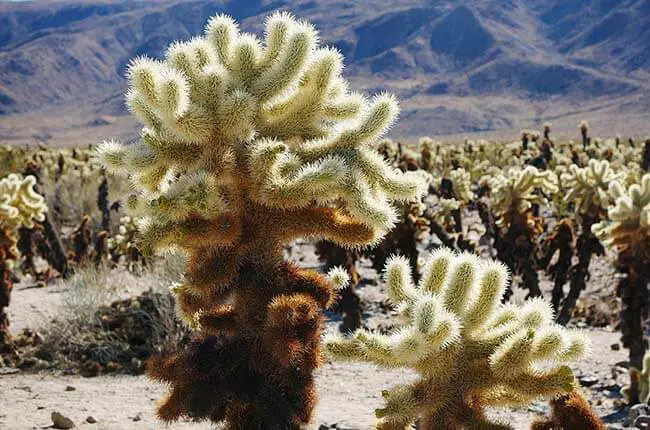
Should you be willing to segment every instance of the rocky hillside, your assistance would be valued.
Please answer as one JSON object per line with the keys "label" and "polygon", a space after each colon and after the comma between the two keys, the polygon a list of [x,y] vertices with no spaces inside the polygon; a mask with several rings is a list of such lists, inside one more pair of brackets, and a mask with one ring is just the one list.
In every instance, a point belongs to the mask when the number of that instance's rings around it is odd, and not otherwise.
{"label": "rocky hillside", "polygon": [[[24,2],[0,2],[0,140],[23,139],[30,125],[44,141],[56,135],[56,130],[98,125],[123,119],[124,67],[133,55],[160,56],[171,40],[187,39],[200,32],[209,16],[223,11],[238,18],[245,30],[260,31],[263,16],[276,9],[289,10],[312,21],[321,31],[324,41],[341,49],[347,59],[347,73],[356,87],[368,91],[391,90],[399,95],[405,112],[395,133],[402,135],[443,134],[515,129],[553,119],[574,127],[574,117],[601,118],[628,129],[638,123],[648,125],[650,85],[650,0],[408,0],[396,2],[391,0],[156,0],[125,0],[57,1],[43,0]],[[53,120],[67,112],[66,119]]]}

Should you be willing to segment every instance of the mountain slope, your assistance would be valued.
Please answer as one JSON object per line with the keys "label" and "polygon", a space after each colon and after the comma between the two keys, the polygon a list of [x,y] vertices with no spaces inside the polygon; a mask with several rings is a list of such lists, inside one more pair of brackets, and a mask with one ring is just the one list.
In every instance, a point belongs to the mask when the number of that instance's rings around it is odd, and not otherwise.
{"label": "mountain slope", "polygon": [[[64,119],[57,130],[97,123],[95,116],[116,116],[110,121],[121,121],[124,70],[130,58],[139,55],[161,56],[171,40],[188,39],[201,32],[208,17],[221,12],[229,13],[242,22],[243,30],[261,32],[263,17],[275,10],[288,10],[313,22],[320,30],[325,43],[338,47],[346,56],[347,74],[357,88],[368,91],[393,90],[402,100],[404,114],[396,132],[406,135],[420,134],[425,126],[431,134],[515,128],[551,117],[604,112],[644,119],[643,103],[636,101],[650,94],[650,58],[646,53],[650,44],[650,0],[549,0],[408,0],[404,1],[372,0],[361,2],[353,0],[167,0],[147,1],[105,0],[77,1],[61,0],[0,4],[0,138],[24,141],[26,127],[19,124],[37,111],[48,118],[59,112],[76,110],[80,118]],[[49,119],[49,126],[32,122],[33,126],[48,135],[57,134]]]}

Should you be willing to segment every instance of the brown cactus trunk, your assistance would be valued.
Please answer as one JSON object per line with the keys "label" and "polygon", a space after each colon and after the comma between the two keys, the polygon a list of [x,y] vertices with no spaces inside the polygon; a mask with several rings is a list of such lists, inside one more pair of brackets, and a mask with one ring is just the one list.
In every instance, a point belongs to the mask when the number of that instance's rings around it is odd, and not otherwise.
{"label": "brown cactus trunk", "polygon": [[603,246],[596,236],[592,233],[591,228],[593,224],[597,222],[597,218],[585,214],[582,218],[582,230],[577,242],[578,263],[571,268],[570,290],[559,314],[556,321],[560,324],[566,325],[570,319],[580,294],[586,287],[586,282],[589,277],[589,267],[593,255],[604,255],[605,251]]}
{"label": "brown cactus trunk", "polygon": [[621,323],[622,342],[624,346],[629,349],[629,360],[630,366],[641,370],[643,362],[643,357],[648,346],[648,342],[644,338],[644,328],[648,315],[648,270],[645,266],[632,265],[626,268],[627,274],[620,279],[617,292],[622,302],[622,309],[620,313]]}
{"label": "brown cactus trunk", "polygon": [[[564,294],[563,289],[568,277],[574,251],[573,243],[574,239],[573,229],[569,220],[564,219],[556,225],[549,239],[549,247],[544,256],[539,263],[542,268],[546,268],[548,274],[552,275],[554,280],[554,287],[552,293],[552,306],[555,312],[557,312],[561,303],[564,299]],[[558,260],[553,266],[549,267],[550,261],[556,252],[558,253]]]}
{"label": "brown cactus trunk", "polygon": [[7,309],[9,305],[11,292],[13,287],[10,271],[0,261],[0,353],[9,353],[12,349],[11,342],[11,338],[9,330],[9,321],[7,313]]}
{"label": "brown cactus trunk", "polygon": [[16,260],[16,255],[12,250],[16,241],[12,238],[6,230],[0,228],[0,353],[9,353],[13,350],[9,328],[8,308],[13,287],[13,283],[9,266],[9,260]]}
{"label": "brown cactus trunk", "polygon": [[[532,216],[529,212],[521,214],[517,214],[503,235],[503,229],[497,231],[497,235],[502,236],[495,240],[495,246],[497,250],[497,258],[509,267],[513,275],[520,275],[522,278],[522,287],[528,290],[527,298],[534,297],[539,297],[542,295],[539,285],[539,277],[537,271],[537,248],[536,239],[538,232],[536,227],[531,227],[529,220]],[[512,294],[512,290],[509,286],[502,300],[507,301]]]}

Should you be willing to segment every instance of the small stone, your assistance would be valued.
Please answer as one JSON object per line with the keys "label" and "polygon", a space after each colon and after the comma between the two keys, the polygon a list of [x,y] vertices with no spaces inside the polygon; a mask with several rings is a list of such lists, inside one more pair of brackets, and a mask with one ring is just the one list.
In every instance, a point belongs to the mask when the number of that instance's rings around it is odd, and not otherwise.
{"label": "small stone", "polygon": [[620,344],[618,343],[614,343],[610,345],[611,350],[615,351],[619,351],[620,349]]}
{"label": "small stone", "polygon": [[8,367],[0,367],[0,376],[7,375],[15,374],[20,372],[20,370],[16,368]]}
{"label": "small stone", "polygon": [[51,419],[53,423],[53,428],[58,429],[71,429],[75,427],[75,425],[72,420],[58,412],[54,411],[51,415]]}
{"label": "small stone", "polygon": [[636,418],[633,424],[635,428],[645,430],[650,429],[650,416],[644,415]]}
{"label": "small stone", "polygon": [[628,416],[628,420],[627,418],[628,423],[635,423],[638,418],[644,416],[650,416],[650,407],[646,404],[636,404],[629,409]]}
{"label": "small stone", "polygon": [[45,360],[37,359],[34,364],[34,366],[33,366],[35,370],[43,370],[47,369],[51,367],[51,363]]}
{"label": "small stone", "polygon": [[139,412],[136,416],[131,419],[135,422],[137,422],[142,420],[142,413]]}
{"label": "small stone", "polygon": [[93,416],[89,416],[86,418],[86,422],[92,424],[97,423],[97,421]]}
{"label": "small stone", "polygon": [[598,379],[596,376],[588,374],[583,374],[585,375],[581,375],[578,379],[581,385],[587,387],[593,386],[594,384],[598,383]]}
{"label": "small stone", "polygon": [[73,386],[70,385],[66,386],[65,391],[74,391],[77,389]]}

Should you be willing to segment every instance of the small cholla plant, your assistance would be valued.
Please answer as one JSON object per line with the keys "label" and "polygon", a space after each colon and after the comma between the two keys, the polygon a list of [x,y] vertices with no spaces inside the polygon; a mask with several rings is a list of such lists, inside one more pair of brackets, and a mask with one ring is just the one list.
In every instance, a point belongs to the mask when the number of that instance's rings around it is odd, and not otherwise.
{"label": "small cholla plant", "polygon": [[[590,275],[589,270],[590,263],[593,255],[605,255],[604,247],[592,231],[592,226],[603,218],[607,207],[611,201],[611,197],[608,191],[609,184],[620,176],[611,169],[608,161],[591,159],[586,167],[581,168],[576,165],[569,166],[569,171],[562,175],[562,181],[567,191],[564,200],[575,205],[580,231],[576,245],[578,261],[570,270],[570,289],[567,297],[563,297],[562,286],[556,285],[553,302],[559,304],[563,300],[562,307],[557,317],[559,323],[566,324],[570,318],[579,296],[580,292],[586,288],[586,282]],[[566,241],[561,247],[569,246]]]}
{"label": "small cholla plant", "polygon": [[11,273],[13,264],[19,257],[16,246],[18,239],[18,232],[21,227],[34,228],[34,221],[42,221],[47,208],[43,197],[33,190],[37,180],[32,176],[23,177],[15,174],[11,174],[0,180],[0,353],[11,352],[11,341],[7,311],[13,286]]}
{"label": "small cholla plant", "polygon": [[147,260],[140,251],[137,246],[137,228],[136,221],[132,216],[121,216],[117,234],[108,238],[107,246],[111,255],[111,260],[115,263],[119,263],[123,257],[129,271],[133,270],[138,262],[147,267]]}
{"label": "small cholla plant", "polygon": [[[563,364],[581,357],[587,348],[587,341],[583,335],[554,324],[551,306],[539,299],[532,299],[522,306],[504,305],[500,300],[505,291],[508,280],[508,270],[503,264],[480,259],[470,254],[455,255],[444,248],[433,253],[426,264],[421,281],[416,286],[411,279],[407,260],[396,256],[386,264],[385,280],[390,299],[404,318],[404,325],[395,332],[385,335],[361,330],[348,337],[332,336],[325,339],[325,352],[336,359],[368,361],[387,368],[412,368],[421,376],[414,383],[395,387],[382,393],[386,403],[376,414],[379,420],[376,428],[384,430],[405,430],[419,419],[419,429],[510,429],[508,425],[493,422],[486,416],[485,408],[491,406],[524,405],[539,397],[550,397],[569,394],[576,385],[571,369]],[[545,363],[552,363],[545,368],[539,367]]]}
{"label": "small cholla plant", "polygon": [[[522,282],[529,291],[528,295],[535,297],[541,295],[537,270],[537,238],[544,229],[543,219],[537,216],[536,212],[541,204],[547,202],[544,193],[552,194],[557,191],[557,179],[552,172],[539,170],[531,165],[522,170],[514,169],[490,179],[492,209],[495,215],[498,230],[494,245],[497,251],[498,259],[506,264],[514,274],[522,276]],[[506,295],[510,296],[510,289]]]}
{"label": "small cholla plant", "polygon": [[187,348],[151,361],[149,376],[170,384],[170,392],[157,411],[162,421],[173,421],[182,417],[224,423],[228,429],[297,429],[309,423],[316,399],[313,372],[320,362],[321,311],[331,303],[335,282],[313,271],[301,269],[283,260],[283,247],[299,237],[330,240],[351,248],[374,244],[397,222],[398,214],[391,202],[418,198],[424,187],[421,173],[404,174],[390,167],[372,145],[393,122],[398,110],[394,97],[382,94],[371,99],[350,92],[341,74],[343,57],[334,49],[319,47],[314,27],[281,12],[268,17],[264,41],[240,31],[234,19],[220,14],[209,21],[204,36],[170,46],[163,61],[140,58],[131,63],[128,74],[131,87],[127,95],[128,106],[145,124],[140,141],[131,147],[109,141],[99,149],[104,161],[112,170],[128,172],[140,195],[130,199],[130,206],[140,213],[140,241],[143,252],[176,247],[189,255],[184,282],[174,288],[181,317],[197,331]]}
{"label": "small cholla plant", "polygon": [[[617,268],[623,275],[619,281],[617,292],[622,301],[621,320],[622,343],[629,351],[630,366],[641,370],[644,353],[647,348],[647,342],[644,338],[644,326],[648,316],[648,284],[650,280],[650,173],[642,177],[641,181],[626,188],[618,181],[613,181],[608,188],[615,203],[608,209],[608,219],[592,226],[592,231],[607,245],[618,252]],[[633,403],[638,402],[638,393],[631,393],[630,398]]]}

